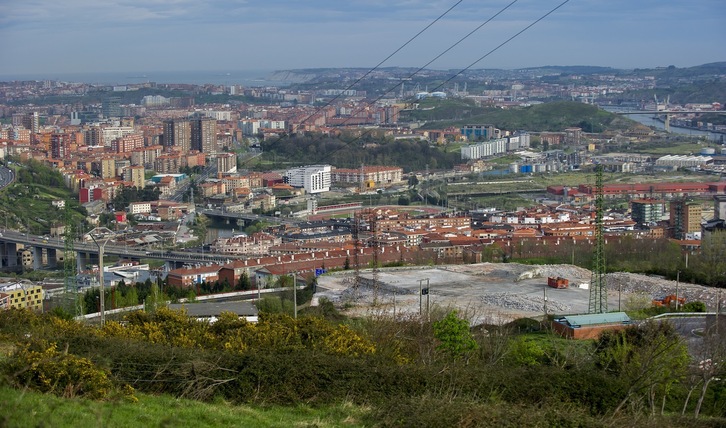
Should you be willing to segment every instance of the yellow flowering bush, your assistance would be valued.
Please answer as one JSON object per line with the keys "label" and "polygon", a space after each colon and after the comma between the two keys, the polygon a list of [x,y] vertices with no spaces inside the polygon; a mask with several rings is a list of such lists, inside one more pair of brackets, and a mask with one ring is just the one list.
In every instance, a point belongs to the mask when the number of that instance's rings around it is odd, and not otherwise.
{"label": "yellow flowering bush", "polygon": [[[108,372],[96,366],[90,360],[66,353],[58,351],[56,343],[40,342],[20,345],[5,363],[3,369],[16,387],[25,387],[45,393],[50,393],[67,398],[81,397],[100,400],[109,398],[115,390],[114,385]],[[133,400],[133,388],[126,385],[120,393]]]}

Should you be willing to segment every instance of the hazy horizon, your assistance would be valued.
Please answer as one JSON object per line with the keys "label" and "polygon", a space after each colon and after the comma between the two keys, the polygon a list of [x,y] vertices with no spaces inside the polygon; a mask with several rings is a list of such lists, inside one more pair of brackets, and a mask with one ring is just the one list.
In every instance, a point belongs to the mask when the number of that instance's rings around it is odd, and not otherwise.
{"label": "hazy horizon", "polygon": [[[510,4],[510,0],[482,2],[447,0],[351,0],[344,2],[321,0],[294,2],[290,0],[230,0],[224,3],[189,0],[112,0],[108,2],[37,0],[7,0],[0,5],[0,75],[21,74],[99,72],[137,72],[141,70],[276,70],[318,68],[371,68],[454,5],[452,10],[382,66],[420,67]],[[518,0],[465,41],[426,68],[460,70],[505,42],[504,46],[472,68],[520,69],[547,64],[598,64],[621,69],[648,68],[672,65],[683,67],[713,62],[712,57],[723,54],[723,42],[726,38],[726,11],[721,0],[697,0],[686,2],[655,0],[569,1],[507,44],[508,39],[563,3],[559,0]]]}

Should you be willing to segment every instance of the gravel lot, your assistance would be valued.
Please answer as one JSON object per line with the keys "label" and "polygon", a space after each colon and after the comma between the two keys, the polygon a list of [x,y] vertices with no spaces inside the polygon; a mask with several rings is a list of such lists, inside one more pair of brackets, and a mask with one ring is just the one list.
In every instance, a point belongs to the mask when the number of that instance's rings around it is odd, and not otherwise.
{"label": "gravel lot", "polygon": [[[570,265],[531,265],[482,263],[478,264],[422,267],[386,268],[375,272],[370,269],[360,271],[361,283],[356,290],[354,286],[355,271],[333,272],[320,277],[318,297],[325,297],[350,314],[381,313],[426,313],[427,296],[419,296],[419,289],[429,285],[429,303],[433,308],[458,309],[474,323],[499,323],[522,317],[535,317],[544,315],[545,294],[547,301],[547,312],[557,314],[576,314],[587,313],[589,302],[589,289],[582,287],[589,285],[591,274],[589,270]],[[608,308],[617,311],[619,300],[622,310],[651,304],[652,299],[675,293],[676,282],[660,278],[628,273],[607,274],[608,294]],[[705,302],[709,310],[716,310],[717,290],[696,285],[679,283],[679,295],[690,301],[696,300]],[[569,289],[555,289],[546,286],[548,276],[562,276],[570,281]]]}

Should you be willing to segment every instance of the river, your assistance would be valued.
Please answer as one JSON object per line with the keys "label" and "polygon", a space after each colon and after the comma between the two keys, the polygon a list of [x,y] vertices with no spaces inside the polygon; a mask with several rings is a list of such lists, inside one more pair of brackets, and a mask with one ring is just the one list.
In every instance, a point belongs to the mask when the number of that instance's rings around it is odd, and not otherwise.
{"label": "river", "polygon": [[[719,133],[707,131],[703,131],[694,129],[670,126],[670,131],[671,133],[695,137],[704,136],[710,140],[719,142],[726,139],[726,135]],[[625,116],[647,126],[663,131],[665,130],[665,124],[661,121],[658,120],[647,114],[626,114]],[[608,106],[602,107],[603,109],[610,112],[615,112],[632,111],[632,109]]]}

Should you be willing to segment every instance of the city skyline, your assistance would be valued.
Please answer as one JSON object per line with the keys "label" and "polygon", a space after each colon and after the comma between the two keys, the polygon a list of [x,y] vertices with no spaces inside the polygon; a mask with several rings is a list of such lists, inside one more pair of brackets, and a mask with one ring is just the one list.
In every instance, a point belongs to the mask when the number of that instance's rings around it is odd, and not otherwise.
{"label": "city skyline", "polygon": [[[385,2],[377,0],[340,2],[321,0],[302,2],[245,0],[211,3],[186,0],[163,0],[96,2],[85,0],[69,0],[65,2],[5,0],[0,6],[0,54],[5,60],[0,66],[0,75],[166,71],[269,70],[327,67],[372,67],[452,6],[457,0],[426,2],[415,0]],[[725,11],[720,0],[697,0],[692,2],[572,0],[473,67],[510,69],[551,65],[591,65],[628,69],[675,65],[685,67],[723,60],[722,42],[726,40]],[[468,66],[560,4],[562,0],[519,0],[465,41],[428,67],[435,69],[454,69]],[[506,0],[484,4],[465,0],[382,66],[420,67],[510,3]]]}

